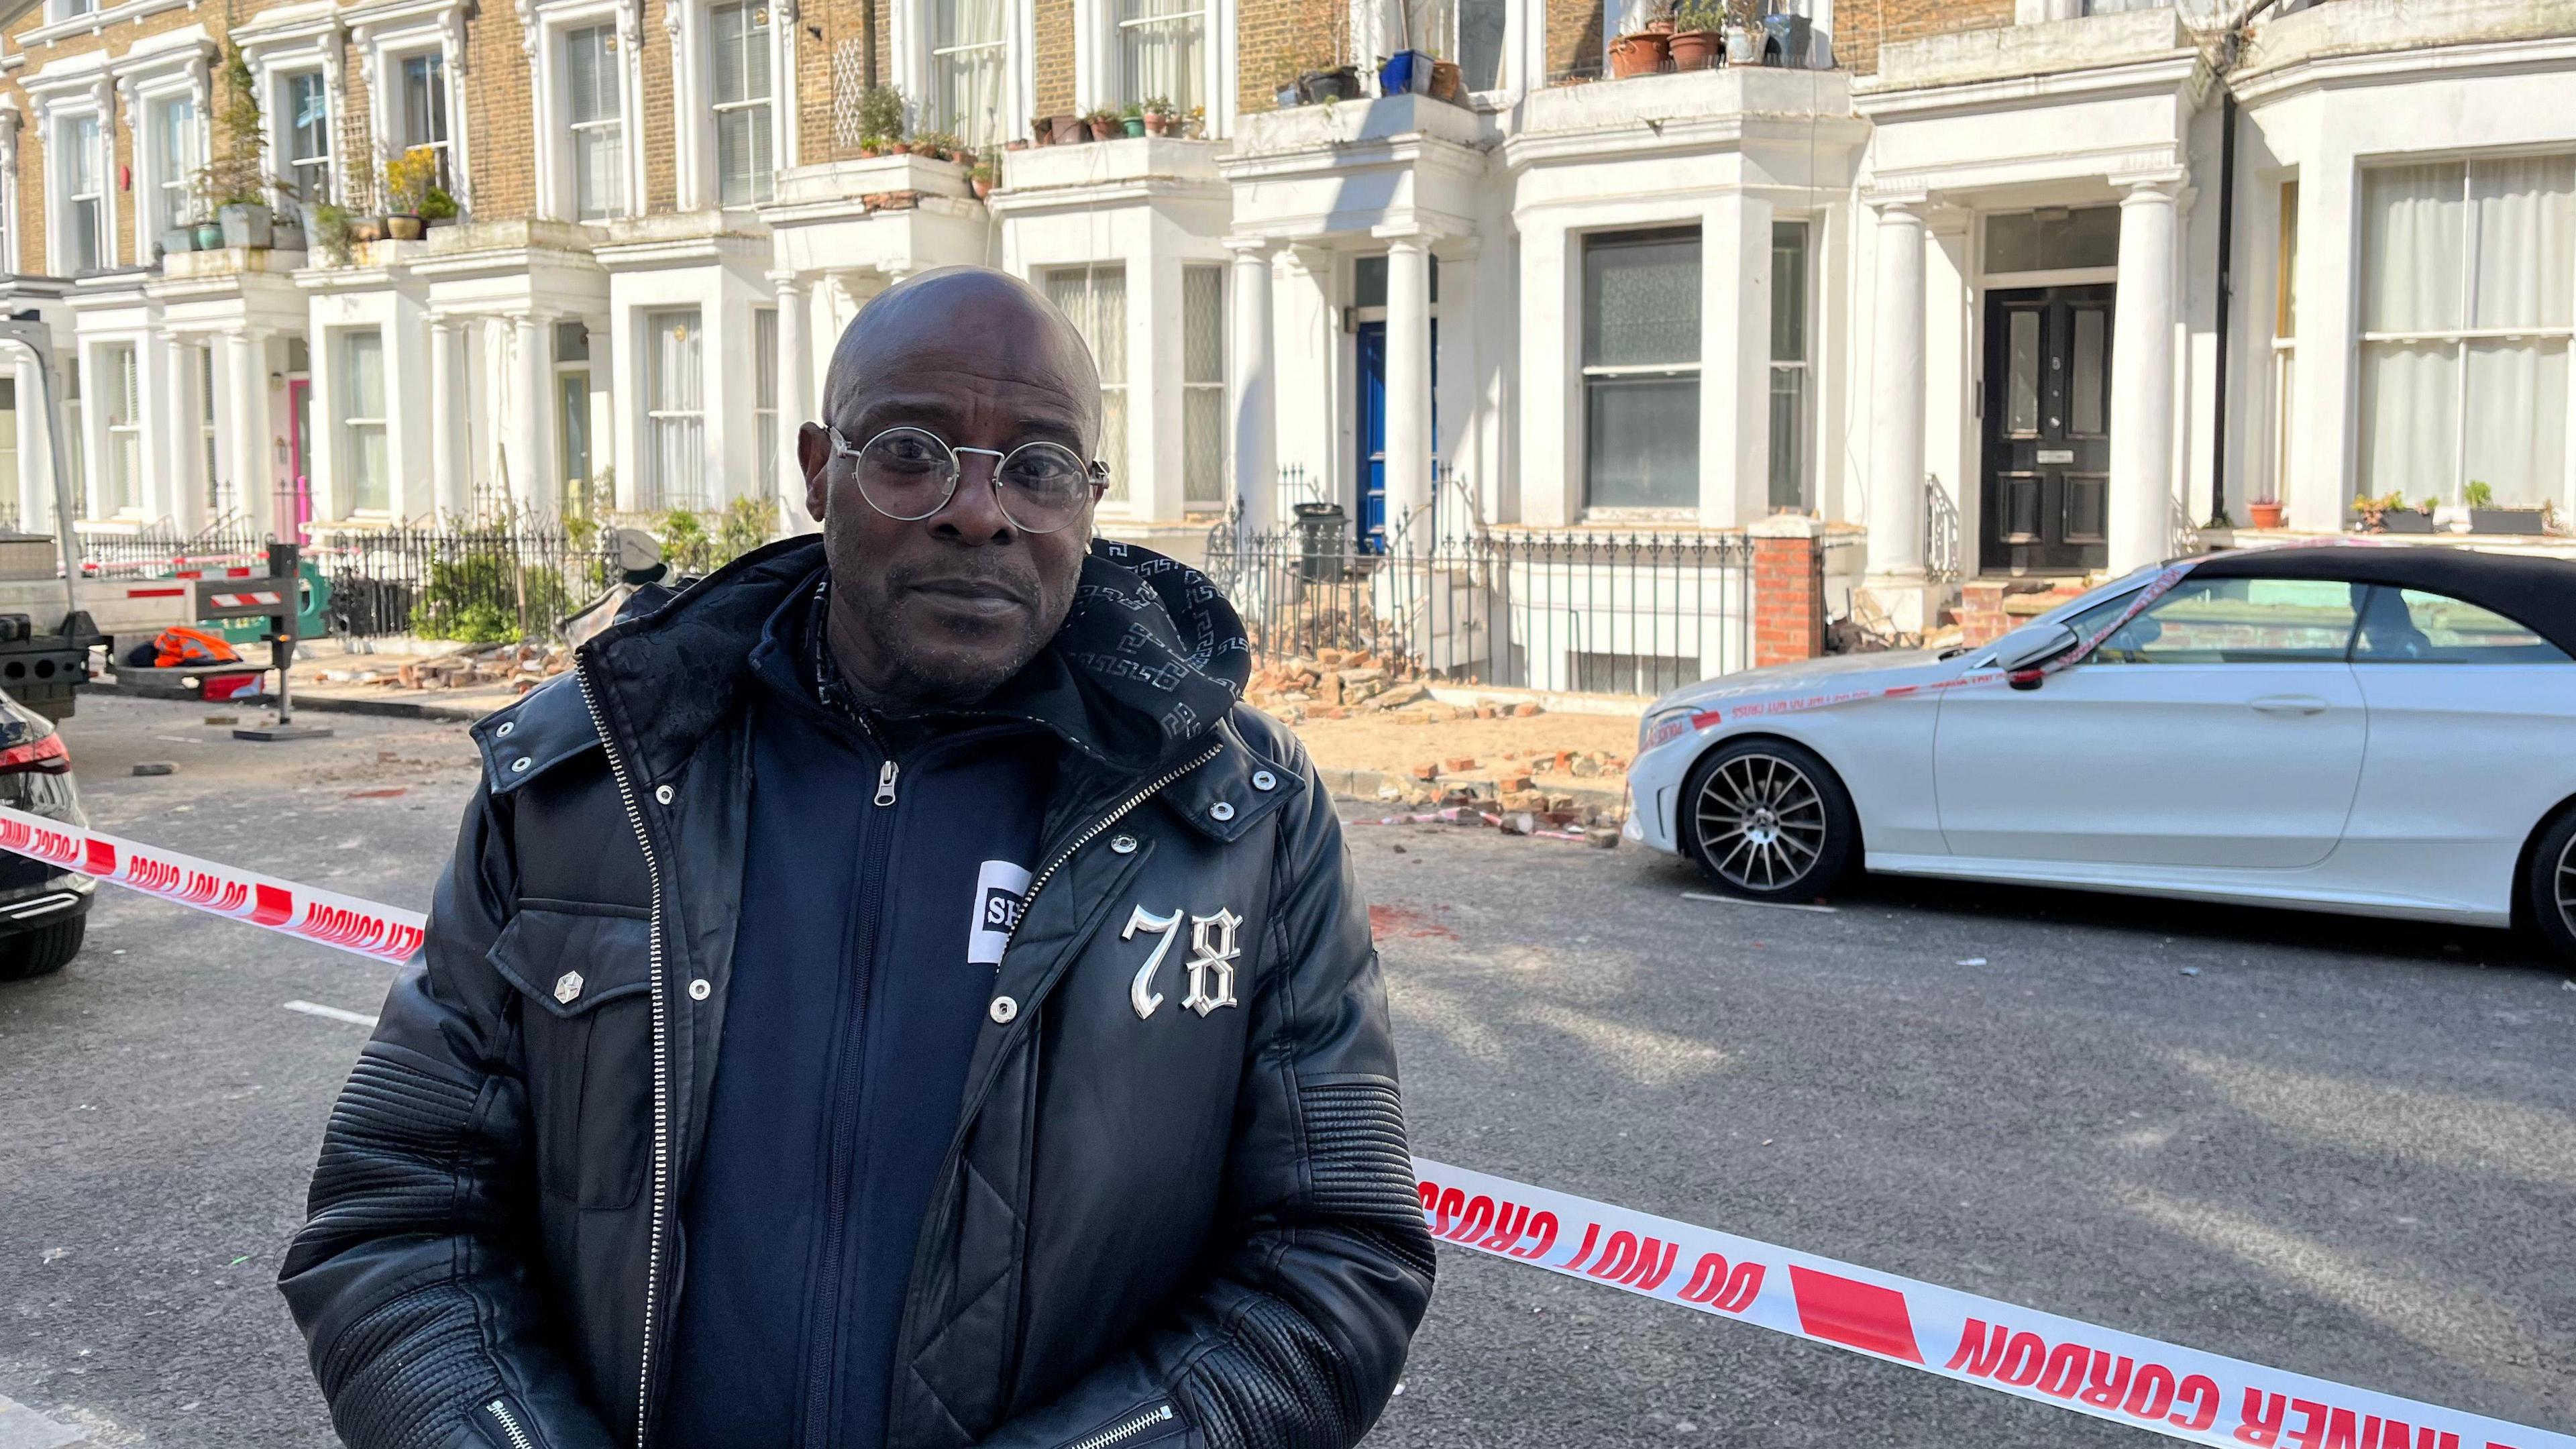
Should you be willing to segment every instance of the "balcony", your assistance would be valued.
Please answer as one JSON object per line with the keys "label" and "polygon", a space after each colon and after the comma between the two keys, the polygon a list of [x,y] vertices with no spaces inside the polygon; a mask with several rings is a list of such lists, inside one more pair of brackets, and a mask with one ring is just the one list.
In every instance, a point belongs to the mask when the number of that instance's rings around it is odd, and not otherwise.
{"label": "balcony", "polygon": [[2192,41],[2174,8],[2154,8],[2075,18],[1968,30],[1887,44],[1880,49],[1878,71],[1855,88],[1863,97],[1992,82],[2033,80],[2079,72],[2169,61],[2191,51]]}
{"label": "balcony", "polygon": [[1138,192],[1176,184],[1191,187],[1216,184],[1218,142],[1172,137],[1147,136],[1038,147],[1006,153],[994,199],[997,209],[1007,209],[1015,200],[1036,199],[1038,194],[1077,191],[1092,193]]}
{"label": "balcony", "polygon": [[1488,125],[1476,112],[1426,95],[1411,94],[1310,105],[1244,116],[1238,122],[1231,161],[1239,162],[1265,156],[1281,156],[1387,144],[1401,137],[1426,137],[1472,148],[1480,144]]}
{"label": "balcony", "polygon": [[2266,79],[2302,65],[2323,60],[2506,42],[2565,39],[2576,35],[2576,13],[2563,6],[2530,4],[2525,0],[2318,0],[2292,11],[2285,7],[2266,16],[2253,27],[2252,37],[2229,79],[2241,89],[2259,90]]}
{"label": "balcony", "polygon": [[834,215],[915,208],[930,197],[963,199],[971,194],[965,165],[906,154],[844,159],[796,167],[781,173],[775,198],[761,213],[773,225],[806,218],[818,212]]}
{"label": "balcony", "polygon": [[1676,73],[1668,71],[1604,83],[1562,85],[1530,93],[1520,105],[1514,149],[1520,137],[1569,136],[1608,132],[1632,133],[1643,127],[1659,132],[1674,122],[1732,122],[1752,117],[1795,122],[1849,117],[1850,78],[1846,73],[1746,65]]}

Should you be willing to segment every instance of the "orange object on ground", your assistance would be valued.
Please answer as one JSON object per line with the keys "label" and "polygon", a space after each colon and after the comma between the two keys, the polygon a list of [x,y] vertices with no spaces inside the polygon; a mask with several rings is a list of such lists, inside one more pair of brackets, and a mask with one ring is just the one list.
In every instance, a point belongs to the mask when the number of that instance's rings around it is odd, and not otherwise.
{"label": "orange object on ground", "polygon": [[218,664],[242,662],[241,656],[229,642],[219,636],[194,627],[175,626],[161,632],[154,640],[156,667],[200,667]]}

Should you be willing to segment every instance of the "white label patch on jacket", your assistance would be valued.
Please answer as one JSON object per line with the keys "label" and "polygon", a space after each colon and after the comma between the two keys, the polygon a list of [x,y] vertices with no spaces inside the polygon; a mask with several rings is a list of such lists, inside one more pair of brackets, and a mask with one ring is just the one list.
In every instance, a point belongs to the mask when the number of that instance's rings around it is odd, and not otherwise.
{"label": "white label patch on jacket", "polygon": [[1006,860],[986,860],[980,868],[974,899],[967,960],[972,965],[997,967],[1023,909],[1032,874],[1028,868]]}

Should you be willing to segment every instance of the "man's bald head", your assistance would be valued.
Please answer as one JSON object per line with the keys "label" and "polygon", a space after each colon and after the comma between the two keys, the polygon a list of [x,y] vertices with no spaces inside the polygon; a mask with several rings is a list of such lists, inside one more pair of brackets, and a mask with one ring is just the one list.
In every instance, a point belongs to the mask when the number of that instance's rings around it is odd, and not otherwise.
{"label": "man's bald head", "polygon": [[[822,419],[801,429],[798,444],[810,514],[823,525],[832,588],[830,638],[844,674],[868,697],[900,706],[959,705],[980,698],[1035,657],[1060,628],[1072,602],[1089,539],[1091,493],[1074,519],[1034,534],[1010,515],[997,482],[997,465],[1015,448],[1044,441],[1092,458],[1102,423],[1097,368],[1080,334],[1033,286],[999,271],[956,266],[927,272],[889,288],[868,303],[843,333],[829,366]],[[943,505],[925,518],[894,518],[871,501],[861,475],[853,456],[887,435],[924,442],[898,428],[927,433],[958,451],[954,486]]]}
{"label": "man's bald head", "polygon": [[1096,440],[1100,415],[1099,382],[1095,360],[1078,330],[1035,286],[1006,272],[961,264],[929,270],[894,284],[867,302],[839,339],[829,364],[823,393],[826,421],[839,422],[865,405],[861,394],[872,385],[903,378],[925,352],[996,349],[1008,353],[1031,371],[1060,377],[1081,395],[1087,422],[1082,451]]}

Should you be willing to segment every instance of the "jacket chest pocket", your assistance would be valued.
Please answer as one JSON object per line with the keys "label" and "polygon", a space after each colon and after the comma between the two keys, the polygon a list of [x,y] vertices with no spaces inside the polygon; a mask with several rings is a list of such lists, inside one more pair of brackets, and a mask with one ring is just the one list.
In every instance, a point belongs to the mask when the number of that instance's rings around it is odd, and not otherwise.
{"label": "jacket chest pocket", "polygon": [[641,1191],[649,1155],[652,1074],[649,922],[644,912],[627,907],[551,901],[543,905],[523,904],[487,953],[496,971],[519,989],[526,1078],[540,1186],[545,1193],[588,1210],[631,1207]]}

